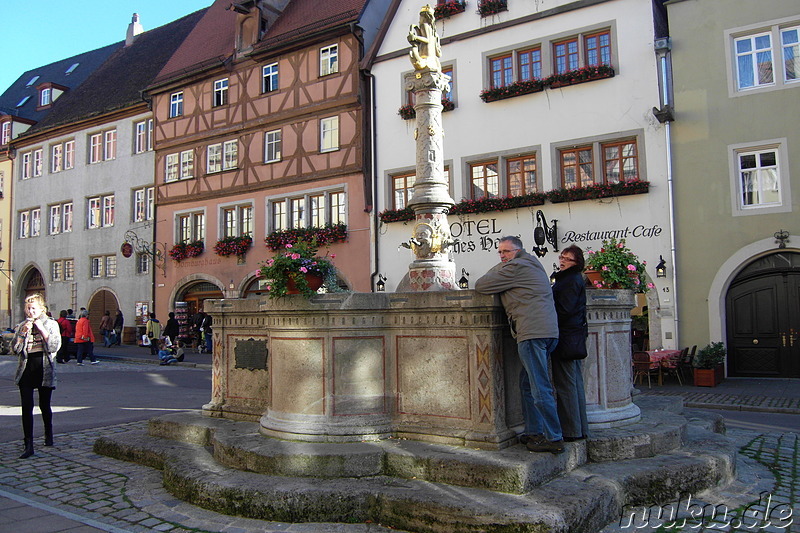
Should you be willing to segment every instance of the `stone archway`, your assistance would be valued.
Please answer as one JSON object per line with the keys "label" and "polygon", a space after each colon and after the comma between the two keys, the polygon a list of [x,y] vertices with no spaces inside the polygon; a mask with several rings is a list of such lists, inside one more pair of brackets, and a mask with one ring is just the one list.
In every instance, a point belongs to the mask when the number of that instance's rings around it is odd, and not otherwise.
{"label": "stone archway", "polygon": [[110,317],[114,318],[119,307],[119,303],[115,295],[109,289],[100,289],[92,296],[88,304],[89,316],[90,325],[95,334],[96,340],[96,344],[102,337],[99,332],[99,325],[102,317],[106,311],[110,311]]}
{"label": "stone archway", "polygon": [[728,357],[728,372],[730,376],[795,378],[800,376],[800,293],[800,252],[781,251],[755,259],[743,268],[732,281],[726,295],[726,321]]}

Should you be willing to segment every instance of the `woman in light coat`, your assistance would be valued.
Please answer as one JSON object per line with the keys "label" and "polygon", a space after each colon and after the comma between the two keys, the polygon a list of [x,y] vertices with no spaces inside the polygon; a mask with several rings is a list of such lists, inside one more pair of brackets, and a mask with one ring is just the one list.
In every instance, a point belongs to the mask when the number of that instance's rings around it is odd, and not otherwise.
{"label": "woman in light coat", "polygon": [[45,439],[45,446],[53,446],[52,413],[50,404],[52,392],[56,387],[55,357],[61,345],[61,335],[58,323],[46,315],[46,306],[42,294],[36,293],[25,298],[25,313],[27,318],[16,327],[12,345],[13,352],[18,354],[18,363],[15,375],[15,381],[20,391],[24,440],[24,451],[20,459],[28,458],[34,454],[33,441],[33,390],[38,389],[40,411],[43,420]]}

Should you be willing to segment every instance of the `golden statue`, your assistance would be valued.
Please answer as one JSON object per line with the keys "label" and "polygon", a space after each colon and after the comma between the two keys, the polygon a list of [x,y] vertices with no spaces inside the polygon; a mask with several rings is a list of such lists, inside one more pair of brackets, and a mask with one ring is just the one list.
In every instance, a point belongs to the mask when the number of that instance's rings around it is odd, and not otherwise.
{"label": "golden statue", "polygon": [[419,24],[411,24],[407,38],[412,47],[409,53],[412,64],[416,70],[425,70],[441,72],[441,64],[439,59],[441,56],[441,50],[440,41],[435,26],[435,17],[433,8],[426,4],[420,11]]}

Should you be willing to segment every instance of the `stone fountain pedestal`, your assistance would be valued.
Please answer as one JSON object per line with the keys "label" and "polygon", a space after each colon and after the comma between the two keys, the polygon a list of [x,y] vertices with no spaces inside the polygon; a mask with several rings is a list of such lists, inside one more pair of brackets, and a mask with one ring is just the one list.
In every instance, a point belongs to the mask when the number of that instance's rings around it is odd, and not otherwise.
{"label": "stone fountain pedestal", "polygon": [[[206,415],[259,422],[263,434],[295,441],[347,442],[395,437],[485,449],[501,449],[516,442],[516,433],[522,422],[518,382],[521,365],[498,298],[469,291],[444,292],[326,294],[309,301],[298,297],[275,300],[226,300],[206,301],[215,319],[212,400],[203,408]],[[629,291],[589,290],[589,357],[585,362],[587,408],[591,428],[607,428],[638,421],[639,411],[630,398],[631,384],[629,334],[633,295]]]}

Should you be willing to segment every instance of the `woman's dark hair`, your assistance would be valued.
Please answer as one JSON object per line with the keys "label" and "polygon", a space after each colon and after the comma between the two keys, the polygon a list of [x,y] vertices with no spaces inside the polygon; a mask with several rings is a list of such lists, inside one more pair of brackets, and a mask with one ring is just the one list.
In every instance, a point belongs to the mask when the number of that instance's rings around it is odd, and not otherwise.
{"label": "woman's dark hair", "polygon": [[572,255],[575,260],[576,265],[580,271],[583,271],[585,267],[585,260],[583,250],[578,246],[573,244],[565,248],[561,252],[561,254],[568,253]]}

